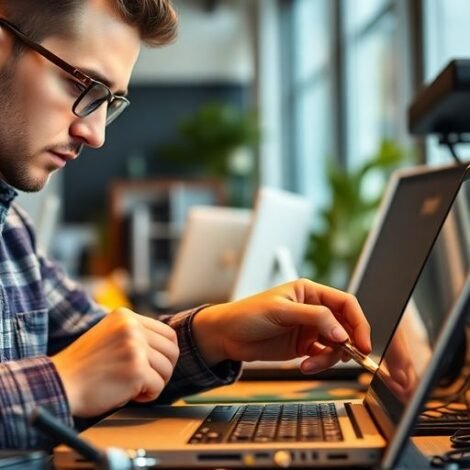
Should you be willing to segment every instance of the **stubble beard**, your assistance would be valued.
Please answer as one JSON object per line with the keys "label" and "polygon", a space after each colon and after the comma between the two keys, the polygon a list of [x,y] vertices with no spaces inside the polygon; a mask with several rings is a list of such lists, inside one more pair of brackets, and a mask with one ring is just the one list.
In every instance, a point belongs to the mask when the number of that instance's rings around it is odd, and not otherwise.
{"label": "stubble beard", "polygon": [[15,84],[14,64],[10,64],[5,65],[4,69],[0,71],[0,177],[10,185],[19,190],[27,192],[36,192],[42,189],[48,181],[48,177],[41,179],[35,178],[29,174],[29,165],[33,160],[33,156],[28,154],[27,143],[29,141],[27,130],[27,122],[23,113],[19,105],[20,101]]}

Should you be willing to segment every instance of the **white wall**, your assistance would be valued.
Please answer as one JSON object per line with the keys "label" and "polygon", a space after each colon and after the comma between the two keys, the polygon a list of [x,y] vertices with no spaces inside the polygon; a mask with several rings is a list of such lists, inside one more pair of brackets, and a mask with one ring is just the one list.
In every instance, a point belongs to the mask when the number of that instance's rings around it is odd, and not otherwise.
{"label": "white wall", "polygon": [[221,0],[213,11],[207,11],[204,0],[178,0],[174,2],[179,16],[179,36],[174,44],[157,49],[144,48],[136,66],[132,82],[137,84],[162,82],[181,83],[190,81],[191,83],[220,81],[250,83],[254,77],[254,40],[251,28],[253,0]]}

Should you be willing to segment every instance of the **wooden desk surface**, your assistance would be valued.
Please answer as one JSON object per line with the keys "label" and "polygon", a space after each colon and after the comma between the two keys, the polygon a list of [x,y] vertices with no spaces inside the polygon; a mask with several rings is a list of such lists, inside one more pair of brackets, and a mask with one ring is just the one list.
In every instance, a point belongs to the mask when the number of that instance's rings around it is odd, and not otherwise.
{"label": "wooden desk surface", "polygon": [[439,455],[451,450],[449,436],[417,436],[412,438],[413,442],[419,449],[425,456],[431,457],[434,455]]}

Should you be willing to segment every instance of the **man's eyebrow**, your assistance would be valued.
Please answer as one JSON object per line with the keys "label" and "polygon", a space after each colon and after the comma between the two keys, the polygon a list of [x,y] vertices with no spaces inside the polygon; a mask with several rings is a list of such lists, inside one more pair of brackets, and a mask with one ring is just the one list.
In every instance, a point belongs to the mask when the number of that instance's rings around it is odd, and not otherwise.
{"label": "man's eyebrow", "polygon": [[[94,70],[80,67],[78,69],[86,74],[90,77],[102,83],[108,87],[108,88],[112,89],[114,84],[100,73]],[[127,94],[127,90],[119,90],[115,92],[113,92],[113,94],[121,96],[126,96]]]}

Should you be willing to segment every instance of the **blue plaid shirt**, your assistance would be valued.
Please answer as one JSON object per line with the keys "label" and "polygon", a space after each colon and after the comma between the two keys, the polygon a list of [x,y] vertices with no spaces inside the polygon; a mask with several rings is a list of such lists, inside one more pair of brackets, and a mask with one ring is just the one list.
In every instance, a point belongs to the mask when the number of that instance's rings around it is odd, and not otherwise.
{"label": "blue plaid shirt", "polygon": [[[1,308],[0,327],[0,448],[29,448],[48,447],[53,443],[39,434],[28,423],[28,417],[35,406],[43,406],[68,426],[73,426],[73,420],[61,381],[49,357],[63,349],[103,318],[105,310],[93,302],[80,286],[68,278],[58,266],[40,254],[36,248],[33,228],[24,212],[13,201],[17,193],[0,179],[0,304]],[[175,315],[158,318],[173,327],[177,332],[180,350],[180,357],[171,380],[158,400],[169,402],[183,396],[234,381],[239,373],[241,365],[228,361],[213,369],[207,367],[194,344],[191,332],[191,319],[199,309],[195,309]]]}

